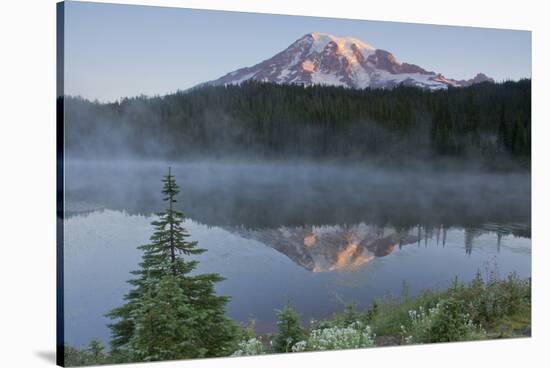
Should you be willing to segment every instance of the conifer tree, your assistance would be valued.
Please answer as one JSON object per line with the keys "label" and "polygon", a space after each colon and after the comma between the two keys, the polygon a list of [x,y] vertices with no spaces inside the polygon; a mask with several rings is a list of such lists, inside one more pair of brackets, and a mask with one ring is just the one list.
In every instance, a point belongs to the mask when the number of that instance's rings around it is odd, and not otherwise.
{"label": "conifer tree", "polygon": [[190,303],[189,298],[178,284],[178,279],[174,275],[170,274],[161,278],[159,282],[152,282],[145,287],[145,293],[139,301],[134,316],[135,329],[128,343],[129,352],[134,360],[143,361],[168,360],[201,357],[207,352],[199,346],[197,329],[199,321]]}
{"label": "conifer tree", "polygon": [[88,359],[91,364],[103,364],[107,362],[107,354],[105,353],[103,344],[96,339],[93,339],[89,344],[86,352],[89,358]]}
{"label": "conifer tree", "polygon": [[198,264],[197,260],[190,260],[189,257],[203,253],[205,249],[199,248],[197,242],[188,240],[190,235],[183,226],[184,214],[175,208],[176,196],[180,190],[170,169],[163,180],[163,199],[167,204],[167,209],[157,214],[158,219],[152,222],[155,229],[149,243],[138,247],[143,253],[140,268],[131,273],[137,277],[128,282],[135,287],[125,297],[125,304],[106,315],[116,321],[109,326],[112,332],[111,344],[113,349],[127,351],[131,360],[145,360],[176,359],[226,355],[235,350],[237,326],[223,314],[229,298],[215,295],[214,284],[224,279],[219,274],[191,274]]}
{"label": "conifer tree", "polygon": [[278,332],[274,340],[273,349],[277,352],[292,352],[292,346],[303,339],[305,335],[303,330],[300,324],[299,317],[295,310],[288,304],[281,310],[277,311],[278,320],[277,321]]}

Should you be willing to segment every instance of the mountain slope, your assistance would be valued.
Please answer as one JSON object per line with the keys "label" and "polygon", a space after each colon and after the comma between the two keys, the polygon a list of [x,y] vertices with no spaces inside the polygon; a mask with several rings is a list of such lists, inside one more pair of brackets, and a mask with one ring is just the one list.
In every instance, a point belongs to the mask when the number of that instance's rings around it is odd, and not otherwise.
{"label": "mountain slope", "polygon": [[332,35],[320,33],[309,33],[291,44],[288,48],[269,59],[250,67],[241,68],[215,80],[205,83],[211,85],[239,84],[247,79],[281,84],[322,85],[344,86],[350,88],[391,88],[401,84],[420,87],[432,90],[446,88],[450,86],[461,87],[485,81],[494,81],[481,73],[469,80],[457,80],[451,79],[413,64],[399,62],[393,54],[387,51],[375,48],[355,38],[349,37],[337,37]]}

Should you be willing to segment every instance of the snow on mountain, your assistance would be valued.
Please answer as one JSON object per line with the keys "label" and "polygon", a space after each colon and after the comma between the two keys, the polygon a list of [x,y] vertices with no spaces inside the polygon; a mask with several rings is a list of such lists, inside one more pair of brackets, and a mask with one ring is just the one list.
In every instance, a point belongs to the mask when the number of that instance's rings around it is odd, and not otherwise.
{"label": "snow on mountain", "polygon": [[349,37],[338,37],[328,34],[314,32],[305,35],[293,43],[286,49],[271,58],[250,67],[241,68],[215,80],[205,83],[211,85],[239,84],[247,80],[254,80],[281,84],[324,85],[342,86],[350,88],[391,88],[401,84],[434,90],[445,88],[449,86],[461,87],[485,81],[494,81],[482,73],[469,80],[457,80],[451,79],[413,64],[399,62],[393,54],[387,51],[375,48],[355,38]]}

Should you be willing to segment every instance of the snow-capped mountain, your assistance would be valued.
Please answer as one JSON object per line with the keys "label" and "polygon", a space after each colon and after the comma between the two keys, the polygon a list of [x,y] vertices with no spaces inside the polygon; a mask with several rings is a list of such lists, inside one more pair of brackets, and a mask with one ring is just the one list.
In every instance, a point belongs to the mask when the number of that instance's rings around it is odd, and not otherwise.
{"label": "snow-capped mountain", "polygon": [[428,89],[441,89],[450,86],[461,87],[485,81],[494,81],[481,73],[469,80],[454,80],[432,71],[428,71],[417,65],[399,62],[393,54],[387,51],[375,48],[355,38],[349,37],[337,37],[329,34],[317,33],[309,33],[291,44],[288,48],[269,59],[250,67],[241,68],[215,80],[205,83],[211,85],[239,84],[247,80],[255,80],[281,84],[322,85],[344,86],[351,88],[391,88],[400,84],[415,86]]}

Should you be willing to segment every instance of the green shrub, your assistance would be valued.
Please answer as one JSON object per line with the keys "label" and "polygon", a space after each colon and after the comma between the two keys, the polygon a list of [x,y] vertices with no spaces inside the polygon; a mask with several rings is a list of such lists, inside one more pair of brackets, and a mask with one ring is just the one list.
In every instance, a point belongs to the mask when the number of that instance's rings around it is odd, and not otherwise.
{"label": "green shrub", "polygon": [[312,326],[312,329],[322,329],[336,327],[344,328],[349,326],[364,318],[364,316],[358,310],[354,303],[349,303],[345,305],[343,312],[335,313],[330,320],[325,320],[318,322],[316,326]]}
{"label": "green shrub", "polygon": [[465,310],[463,301],[452,298],[440,300],[435,307],[428,309],[421,307],[417,310],[413,310],[409,311],[409,322],[402,326],[402,333],[406,343],[429,343],[459,341],[480,339],[485,336],[485,332],[478,326],[474,324]]}
{"label": "green shrub", "polygon": [[499,280],[493,277],[485,283],[480,278],[479,274],[472,282],[469,288],[459,295],[465,301],[468,312],[475,323],[480,324],[488,328],[493,327],[504,319],[508,319],[519,315],[530,314],[530,309],[531,293],[530,280],[521,280],[515,273],[511,273],[505,280]]}
{"label": "green shrub", "polygon": [[65,366],[76,366],[97,365],[110,363],[108,355],[105,351],[103,344],[94,338],[85,349],[79,349],[65,345],[64,354]]}
{"label": "green shrub", "polygon": [[440,299],[441,295],[432,291],[426,291],[413,298],[409,298],[405,301],[395,298],[387,297],[380,301],[376,301],[366,313],[364,321],[372,327],[374,333],[379,336],[386,336],[390,335],[395,336],[401,334],[401,326],[409,322],[409,310],[417,310],[421,307],[427,309],[434,307]]}
{"label": "green shrub", "polygon": [[367,323],[370,323],[378,316],[379,312],[379,307],[380,303],[378,299],[375,298],[371,304],[370,309],[369,307],[365,313],[364,318]]}
{"label": "green shrub", "polygon": [[240,333],[239,340],[243,341],[247,341],[256,337],[255,326],[256,322],[252,319],[250,319],[246,325],[246,326],[240,328]]}
{"label": "green shrub", "polygon": [[247,356],[264,354],[265,350],[264,346],[261,341],[254,338],[249,339],[249,340],[239,343],[239,350],[235,351],[231,356]]}
{"label": "green shrub", "polygon": [[291,352],[292,346],[303,339],[305,334],[300,324],[299,317],[295,310],[290,305],[286,305],[282,310],[277,311],[278,320],[277,321],[278,332],[275,337],[273,345],[273,350],[276,352]]}

